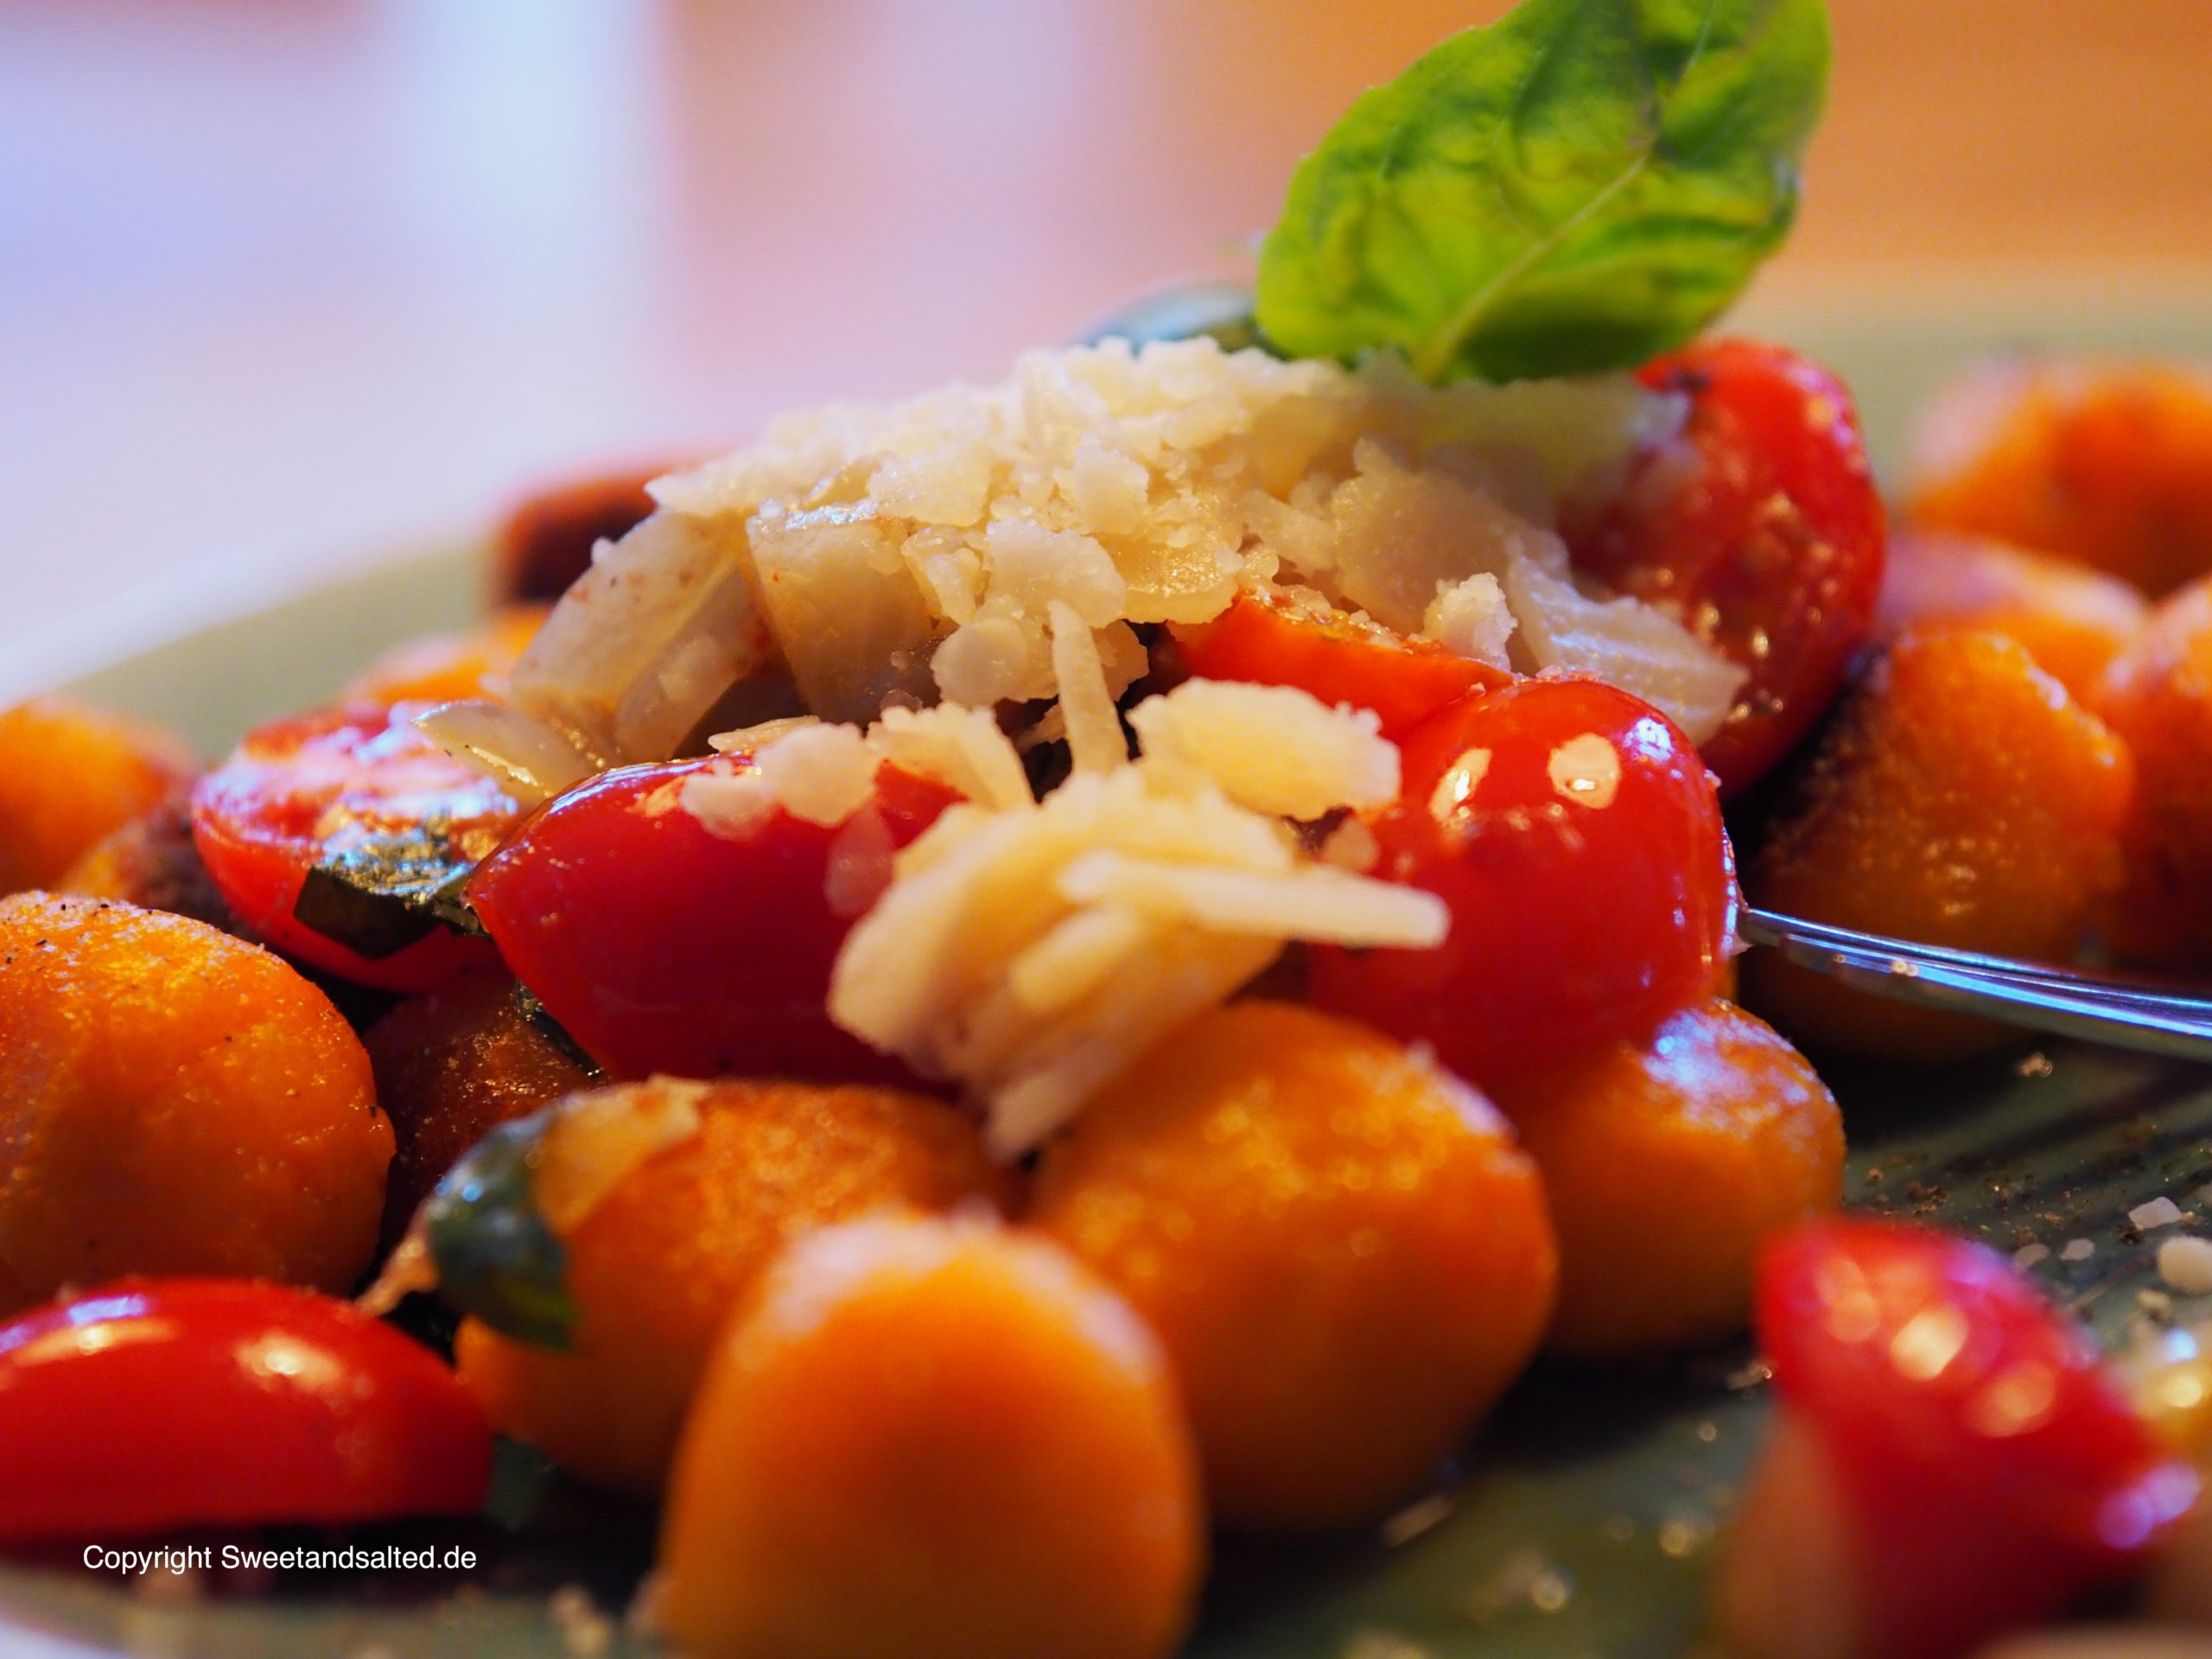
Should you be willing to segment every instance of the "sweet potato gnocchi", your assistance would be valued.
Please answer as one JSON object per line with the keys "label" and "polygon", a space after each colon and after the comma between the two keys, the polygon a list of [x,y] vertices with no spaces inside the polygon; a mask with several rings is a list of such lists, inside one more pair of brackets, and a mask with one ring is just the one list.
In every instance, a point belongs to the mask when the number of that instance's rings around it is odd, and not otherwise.
{"label": "sweet potato gnocchi", "polygon": [[392,1144],[391,1123],[378,1108],[367,1053],[328,999],[276,957],[200,922],[116,902],[29,893],[0,901],[0,1311],[13,1312],[62,1291],[129,1274],[213,1274],[267,1279],[343,1294],[372,1266]]}
{"label": "sweet potato gnocchi", "polygon": [[97,844],[188,784],[199,768],[188,748],[173,736],[145,722],[65,699],[42,696],[0,712],[0,893],[51,887]]}
{"label": "sweet potato gnocchi", "polygon": [[[572,1328],[558,1348],[505,1335],[480,1317],[462,1324],[454,1350],[461,1376],[495,1426],[597,1484],[649,1495],[658,1492],[717,1331],[785,1242],[812,1228],[883,1209],[940,1210],[969,1199],[987,1206],[1007,1202],[1012,1181],[985,1158],[975,1128],[942,1103],[883,1090],[733,1082],[702,1086],[662,1082],[626,1085],[558,1107],[536,1144],[535,1203],[557,1207],[544,1221],[560,1241],[560,1294],[574,1310]],[[588,1201],[555,1200],[550,1168],[561,1170]]]}
{"label": "sweet potato gnocchi", "polygon": [[[1944,630],[1903,637],[1866,674],[1808,764],[1796,804],[1785,809],[1744,873],[1751,901],[1783,912],[1883,935],[2031,959],[2065,961],[2082,944],[2098,906],[2126,879],[2120,841],[2136,773],[2125,743],[2039,669],[2019,644],[1997,635]],[[1903,1059],[1936,1060],[1980,1052],[2006,1040],[2004,1029],[1967,1017],[1879,999],[1764,954],[1745,962],[1744,996],[1788,1034],[1815,1046]]]}

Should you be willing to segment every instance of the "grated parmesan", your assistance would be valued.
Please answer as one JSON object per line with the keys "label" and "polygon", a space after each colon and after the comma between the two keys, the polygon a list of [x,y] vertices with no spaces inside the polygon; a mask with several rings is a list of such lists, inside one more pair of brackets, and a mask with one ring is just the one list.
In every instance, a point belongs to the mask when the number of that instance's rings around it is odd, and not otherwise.
{"label": "grated parmesan", "polygon": [[1379,718],[1370,711],[1329,708],[1307,693],[1294,688],[1194,679],[1138,705],[1129,716],[1147,757],[1200,772],[1233,801],[1256,811],[1300,820],[1313,820],[1338,807],[1375,807],[1395,800],[1399,786],[1399,757],[1395,746],[1379,736]]}
{"label": "grated parmesan", "polygon": [[755,769],[740,768],[734,765],[715,766],[684,778],[677,792],[677,804],[711,833],[726,840],[741,841],[749,838],[772,814],[778,804],[773,791]]}
{"label": "grated parmesan", "polygon": [[1004,810],[1031,804],[1033,797],[1020,759],[989,709],[947,705],[925,710],[890,708],[869,734],[885,760],[938,780],[969,799]]}
{"label": "grated parmesan", "polygon": [[1372,830],[1358,817],[1347,817],[1325,836],[1318,853],[1325,863],[1360,874],[1372,873],[1381,858],[1381,846]]}
{"label": "grated parmesan", "polygon": [[787,812],[805,822],[829,827],[842,823],[872,798],[880,757],[856,727],[840,724],[813,723],[791,730],[759,750],[754,759],[760,782]]}
{"label": "grated parmesan", "polygon": [[516,674],[520,705],[621,760],[659,758],[720,689],[779,655],[810,710],[830,721],[871,721],[887,706],[950,701],[977,707],[1058,696],[1051,613],[1065,604],[1096,633],[1117,695],[1138,624],[1210,621],[1245,584],[1298,583],[1397,628],[1499,662],[1520,607],[1504,578],[1517,562],[1565,577],[1567,556],[1555,522],[1617,490],[1632,455],[1678,433],[1687,404],[1623,377],[1429,388],[1386,353],[1351,368],[1192,340],[1031,352],[998,384],[955,386],[898,404],[836,406],[776,421],[751,447],[654,485],[661,511],[604,554]]}
{"label": "grated parmesan", "polygon": [[1516,625],[1497,575],[1485,571],[1440,587],[1423,615],[1421,632],[1455,653],[1502,668],[1510,667],[1509,645]]}
{"label": "grated parmesan", "polygon": [[1084,855],[1065,868],[1058,880],[1063,895],[1078,904],[1115,906],[1138,916],[1199,925],[1214,931],[1322,943],[1427,949],[1442,943],[1448,919],[1437,897],[1421,890],[1371,881],[1328,867],[1303,867],[1278,874],[1228,871],[1099,850]]}
{"label": "grated parmesan", "polygon": [[1563,571],[1522,557],[1511,563],[1503,588],[1520,630],[1517,637],[1531,667],[1589,675],[1637,696],[1668,715],[1694,742],[1703,742],[1717,733],[1748,674],[1663,612],[1625,596],[1599,600],[1585,595]]}

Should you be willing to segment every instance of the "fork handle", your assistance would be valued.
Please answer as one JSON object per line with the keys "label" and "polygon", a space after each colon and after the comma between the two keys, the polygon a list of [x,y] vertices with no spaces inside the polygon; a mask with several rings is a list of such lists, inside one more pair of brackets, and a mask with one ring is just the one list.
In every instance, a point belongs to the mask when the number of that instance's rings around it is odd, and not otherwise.
{"label": "fork handle", "polygon": [[2201,995],[2126,976],[2095,974],[1913,944],[1747,907],[1739,917],[1738,933],[1746,943],[1777,949],[1787,960],[1863,990],[1919,1005],[1982,1016],[2018,1027],[2196,1061],[2212,1061],[2212,1003]]}

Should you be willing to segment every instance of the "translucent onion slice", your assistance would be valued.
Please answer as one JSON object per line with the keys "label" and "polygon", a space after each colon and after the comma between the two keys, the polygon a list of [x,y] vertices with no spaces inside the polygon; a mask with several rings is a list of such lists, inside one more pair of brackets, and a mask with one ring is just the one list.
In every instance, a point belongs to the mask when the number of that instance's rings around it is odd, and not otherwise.
{"label": "translucent onion slice", "polygon": [[511,676],[509,696],[517,709],[578,736],[583,746],[612,765],[670,759],[739,682],[766,674],[781,675],[781,664],[759,601],[742,518],[694,518],[663,511],[645,521],[618,543],[601,544],[593,569],[566,593]]}
{"label": "translucent onion slice", "polygon": [[492,778],[521,805],[533,808],[606,768],[573,737],[550,722],[504,704],[480,699],[442,704],[417,716],[413,723],[442,750]]}
{"label": "translucent onion slice", "polygon": [[1573,584],[1524,559],[1515,559],[1508,573],[1505,594],[1519,627],[1515,638],[1535,667],[1586,674],[1641,697],[1669,715],[1694,743],[1704,743],[1718,731],[1747,677],[1745,671],[1656,608],[1627,597],[1598,600],[1583,595]]}

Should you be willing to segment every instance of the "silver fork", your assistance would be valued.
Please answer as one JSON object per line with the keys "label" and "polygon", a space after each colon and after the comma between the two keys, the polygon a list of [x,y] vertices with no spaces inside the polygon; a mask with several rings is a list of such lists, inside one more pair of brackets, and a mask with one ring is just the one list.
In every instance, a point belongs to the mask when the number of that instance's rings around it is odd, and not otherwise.
{"label": "silver fork", "polygon": [[2054,966],[1898,940],[1747,907],[1738,917],[1738,933],[1746,943],[1778,950],[1788,960],[1864,990],[1926,1006],[1980,1015],[2012,1025],[2198,1061],[2212,1060],[2212,987],[2193,990],[2145,976]]}

